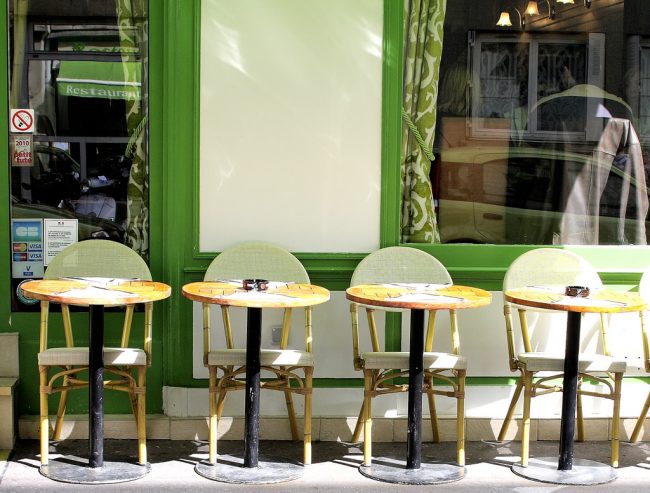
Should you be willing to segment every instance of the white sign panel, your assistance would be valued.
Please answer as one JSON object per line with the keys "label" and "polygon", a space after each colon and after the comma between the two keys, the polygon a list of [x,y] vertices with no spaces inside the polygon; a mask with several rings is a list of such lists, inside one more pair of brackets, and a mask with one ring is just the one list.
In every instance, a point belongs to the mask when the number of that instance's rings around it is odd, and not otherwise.
{"label": "white sign panel", "polygon": [[66,247],[78,241],[78,219],[44,219],[44,236],[45,240],[44,255],[44,262],[46,267],[54,257]]}
{"label": "white sign panel", "polygon": [[[201,3],[200,222],[200,251],[220,251],[235,243],[253,239],[278,244],[293,252],[369,252],[379,247],[380,229],[383,2],[375,0],[205,0]],[[269,54],[282,53],[281,60]]]}
{"label": "white sign panel", "polygon": [[34,110],[30,109],[11,109],[10,116],[10,133],[34,133]]}

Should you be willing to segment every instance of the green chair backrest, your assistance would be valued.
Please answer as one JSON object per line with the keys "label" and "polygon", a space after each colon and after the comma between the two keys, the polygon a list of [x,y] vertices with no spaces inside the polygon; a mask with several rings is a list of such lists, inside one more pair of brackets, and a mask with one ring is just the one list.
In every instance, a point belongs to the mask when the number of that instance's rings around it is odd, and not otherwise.
{"label": "green chair backrest", "polygon": [[110,240],[85,240],[69,246],[55,256],[45,271],[44,279],[52,279],[64,277],[99,277],[122,278],[136,278],[144,280],[152,280],[151,275],[148,267],[144,260],[134,251],[126,246]]}
{"label": "green chair backrest", "polygon": [[309,277],[305,269],[298,259],[285,249],[272,244],[260,242],[247,242],[226,249],[215,258],[207,269],[204,277],[204,281],[214,281],[222,279],[266,279],[270,281],[283,281],[301,283],[310,283]]}
{"label": "green chair backrest", "polygon": [[376,251],[370,254],[359,263],[352,276],[351,285],[382,283],[426,283],[439,284],[452,283],[452,280],[446,268],[433,256],[423,251],[407,247],[388,247]]}

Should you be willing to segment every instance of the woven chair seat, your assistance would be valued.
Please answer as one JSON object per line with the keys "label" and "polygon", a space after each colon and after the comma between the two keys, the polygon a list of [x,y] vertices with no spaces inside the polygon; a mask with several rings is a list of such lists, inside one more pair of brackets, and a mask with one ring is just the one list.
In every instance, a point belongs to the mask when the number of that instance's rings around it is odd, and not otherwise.
{"label": "woven chair seat", "polygon": [[[38,354],[38,364],[49,366],[87,366],[89,363],[89,352],[87,347],[73,347],[67,348],[50,348]],[[123,365],[128,366],[146,366],[146,354],[143,350],[134,348],[104,348],[103,357],[105,366]]]}
{"label": "woven chair seat", "polygon": [[[596,354],[580,354],[579,359],[578,368],[579,372],[625,372],[626,368],[626,359]],[[519,361],[524,364],[528,371],[555,371],[562,372],[564,369],[564,354],[542,353],[534,353],[519,353],[518,356]]]}
{"label": "woven chair seat", "polygon": [[[361,354],[364,369],[409,369],[409,352],[366,352]],[[423,368],[433,370],[449,369],[462,370],[467,369],[467,360],[465,357],[448,353],[430,352],[425,352],[423,358]]]}
{"label": "woven chair seat", "polygon": [[[261,349],[260,362],[262,366],[314,366],[314,359],[312,354],[305,351],[293,350],[267,349]],[[208,365],[223,366],[241,366],[246,364],[246,349],[219,349],[208,352]]]}

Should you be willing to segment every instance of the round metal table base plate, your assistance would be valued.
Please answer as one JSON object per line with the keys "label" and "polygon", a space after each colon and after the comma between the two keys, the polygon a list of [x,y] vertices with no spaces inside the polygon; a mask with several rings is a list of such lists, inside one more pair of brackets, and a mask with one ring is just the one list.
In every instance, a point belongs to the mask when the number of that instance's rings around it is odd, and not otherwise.
{"label": "round metal table base plate", "polygon": [[516,474],[525,478],[546,483],[572,485],[593,485],[609,483],[616,479],[617,475],[616,470],[609,465],[593,461],[581,459],[574,459],[572,469],[567,471],[558,470],[558,456],[552,457],[531,458],[527,467],[522,467],[520,463],[512,465],[512,471]]}
{"label": "round metal table base plate", "polygon": [[44,476],[56,481],[81,484],[102,484],[126,482],[135,480],[145,476],[151,469],[150,464],[141,465],[135,463],[104,461],[103,466],[99,468],[92,468],[88,467],[88,460],[82,458],[65,456],[55,459],[51,459],[48,464],[40,466],[40,473]]}
{"label": "round metal table base plate", "polygon": [[295,480],[303,476],[304,468],[301,464],[283,458],[267,456],[259,456],[258,467],[254,468],[244,467],[244,460],[242,455],[219,455],[216,464],[211,464],[205,460],[195,465],[195,471],[200,475],[208,479],[222,482],[238,484],[270,484]]}
{"label": "round metal table base plate", "polygon": [[457,481],[463,478],[466,473],[466,467],[451,464],[441,463],[422,463],[420,469],[406,469],[405,461],[383,458],[373,458],[372,464],[368,466],[362,464],[359,468],[360,473],[365,476],[372,479],[385,482],[399,484],[420,485],[439,484]]}

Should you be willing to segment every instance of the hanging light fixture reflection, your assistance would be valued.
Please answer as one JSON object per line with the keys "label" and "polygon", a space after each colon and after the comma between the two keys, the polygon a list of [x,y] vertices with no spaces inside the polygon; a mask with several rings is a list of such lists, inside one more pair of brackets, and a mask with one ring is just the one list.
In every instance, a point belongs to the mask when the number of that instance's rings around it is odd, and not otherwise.
{"label": "hanging light fixture reflection", "polygon": [[[513,25],[508,10],[515,10],[519,17],[520,26],[522,30],[525,28],[526,16],[539,16],[540,14],[539,8],[537,0],[529,0],[526,5],[525,9],[521,11],[515,7],[501,11],[499,19],[496,24],[497,26],[504,27],[509,27]],[[550,0],[545,0],[548,8],[548,18],[555,19],[556,13],[555,5],[551,4]],[[566,1],[574,1],[572,0],[563,0]]]}
{"label": "hanging light fixture reflection", "polygon": [[512,26],[512,24],[509,13],[505,11],[501,12],[500,17],[496,24],[497,26],[504,27],[508,27]]}
{"label": "hanging light fixture reflection", "polygon": [[[525,15],[531,16],[536,15],[540,15],[540,13],[537,0],[530,0],[527,4],[525,11],[524,10]],[[550,0],[545,0],[548,8],[548,18],[555,19],[556,12],[555,5],[551,4]]]}
{"label": "hanging light fixture reflection", "polygon": [[530,0],[527,5],[525,10],[525,14],[530,16],[535,15],[539,15],[540,13],[538,7],[537,1],[535,0]]}
{"label": "hanging light fixture reflection", "polygon": [[[500,16],[496,24],[497,26],[502,27],[510,27],[513,25],[508,10],[504,10],[500,12]],[[525,17],[521,13],[516,7],[513,7],[509,10],[513,10],[517,13],[519,21],[519,27],[523,30],[525,27]]]}
{"label": "hanging light fixture reflection", "polygon": [[556,3],[567,4],[574,4],[574,0],[555,0],[558,2]]}

